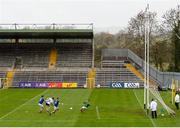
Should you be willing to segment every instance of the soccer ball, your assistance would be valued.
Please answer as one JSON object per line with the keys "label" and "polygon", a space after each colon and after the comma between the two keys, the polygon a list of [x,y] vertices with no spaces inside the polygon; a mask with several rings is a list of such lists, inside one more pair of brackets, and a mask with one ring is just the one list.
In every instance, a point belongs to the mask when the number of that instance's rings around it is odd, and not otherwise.
{"label": "soccer ball", "polygon": [[72,110],[72,107],[68,108],[71,110]]}

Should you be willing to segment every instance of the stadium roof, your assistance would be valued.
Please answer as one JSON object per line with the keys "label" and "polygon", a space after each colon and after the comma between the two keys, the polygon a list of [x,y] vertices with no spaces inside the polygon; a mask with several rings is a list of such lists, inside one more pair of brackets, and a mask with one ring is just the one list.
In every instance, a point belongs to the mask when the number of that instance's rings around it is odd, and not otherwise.
{"label": "stadium roof", "polygon": [[1,39],[5,39],[28,38],[54,38],[52,39],[57,38],[93,38],[93,28],[92,24],[77,24],[79,25],[71,24],[65,24],[61,25],[53,24],[50,25],[46,24],[41,24],[39,25],[35,24],[31,25],[31,24],[20,25],[14,24],[12,25],[8,24],[3,24],[5,25],[0,25],[0,37]]}

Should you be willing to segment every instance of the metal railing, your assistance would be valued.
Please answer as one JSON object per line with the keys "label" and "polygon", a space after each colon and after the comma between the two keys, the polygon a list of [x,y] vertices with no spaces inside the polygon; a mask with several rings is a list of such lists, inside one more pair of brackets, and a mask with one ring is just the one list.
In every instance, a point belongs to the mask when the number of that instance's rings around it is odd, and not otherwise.
{"label": "metal railing", "polygon": [[48,29],[53,29],[51,30],[56,29],[88,29],[92,30],[93,28],[93,23],[87,24],[58,24],[54,23],[50,24],[19,24],[16,23],[12,24],[0,24],[0,30],[2,29],[17,30],[26,30],[27,28],[27,30],[31,29],[29,30],[34,29],[43,29],[41,30]]}
{"label": "metal railing", "polygon": [[[151,78],[161,86],[164,87],[169,87],[171,85],[172,81],[172,79],[175,79],[179,81],[180,84],[180,73],[170,72],[161,72],[151,66],[149,66],[149,74]],[[143,59],[142,59],[130,50],[128,48],[128,58],[129,58],[134,61],[137,65],[141,67],[141,68],[144,73],[144,67],[145,63]]]}

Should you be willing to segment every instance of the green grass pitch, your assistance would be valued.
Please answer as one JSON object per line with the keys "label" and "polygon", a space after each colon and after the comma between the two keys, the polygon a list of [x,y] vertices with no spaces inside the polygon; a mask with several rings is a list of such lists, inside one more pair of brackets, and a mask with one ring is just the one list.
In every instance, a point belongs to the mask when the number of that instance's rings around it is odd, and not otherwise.
{"label": "green grass pitch", "polygon": [[[68,126],[66,127],[75,126],[112,126],[120,126],[122,127],[127,126],[131,127],[132,126],[136,127],[145,126],[145,127],[152,126],[176,126],[180,127],[180,111],[175,110],[175,107],[170,103],[171,97],[171,93],[167,91],[161,93],[168,105],[176,111],[177,114],[176,117],[170,117],[166,113],[164,117],[160,116],[160,111],[161,107],[159,104],[158,119],[153,119],[149,116],[147,116],[143,108],[143,89],[80,89],[6,89],[4,90],[0,90],[0,126],[4,127],[17,126],[15,127],[25,126],[23,127],[30,126],[53,127]],[[38,113],[39,109],[38,102],[39,99],[42,94],[46,97],[52,96],[56,97],[59,96],[64,105],[60,105],[60,110],[54,115],[49,116],[45,111],[42,113]],[[83,113],[79,112],[83,101],[88,99],[90,100],[91,105],[89,109]],[[73,109],[69,109],[71,106]]]}

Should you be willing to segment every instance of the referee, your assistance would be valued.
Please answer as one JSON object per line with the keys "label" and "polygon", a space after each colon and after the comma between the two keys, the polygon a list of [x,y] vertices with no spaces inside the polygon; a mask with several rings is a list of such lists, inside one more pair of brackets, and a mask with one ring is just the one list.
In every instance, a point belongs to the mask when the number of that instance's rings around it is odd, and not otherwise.
{"label": "referee", "polygon": [[150,104],[150,106],[152,118],[157,118],[157,103],[156,100],[155,102],[153,98]]}

